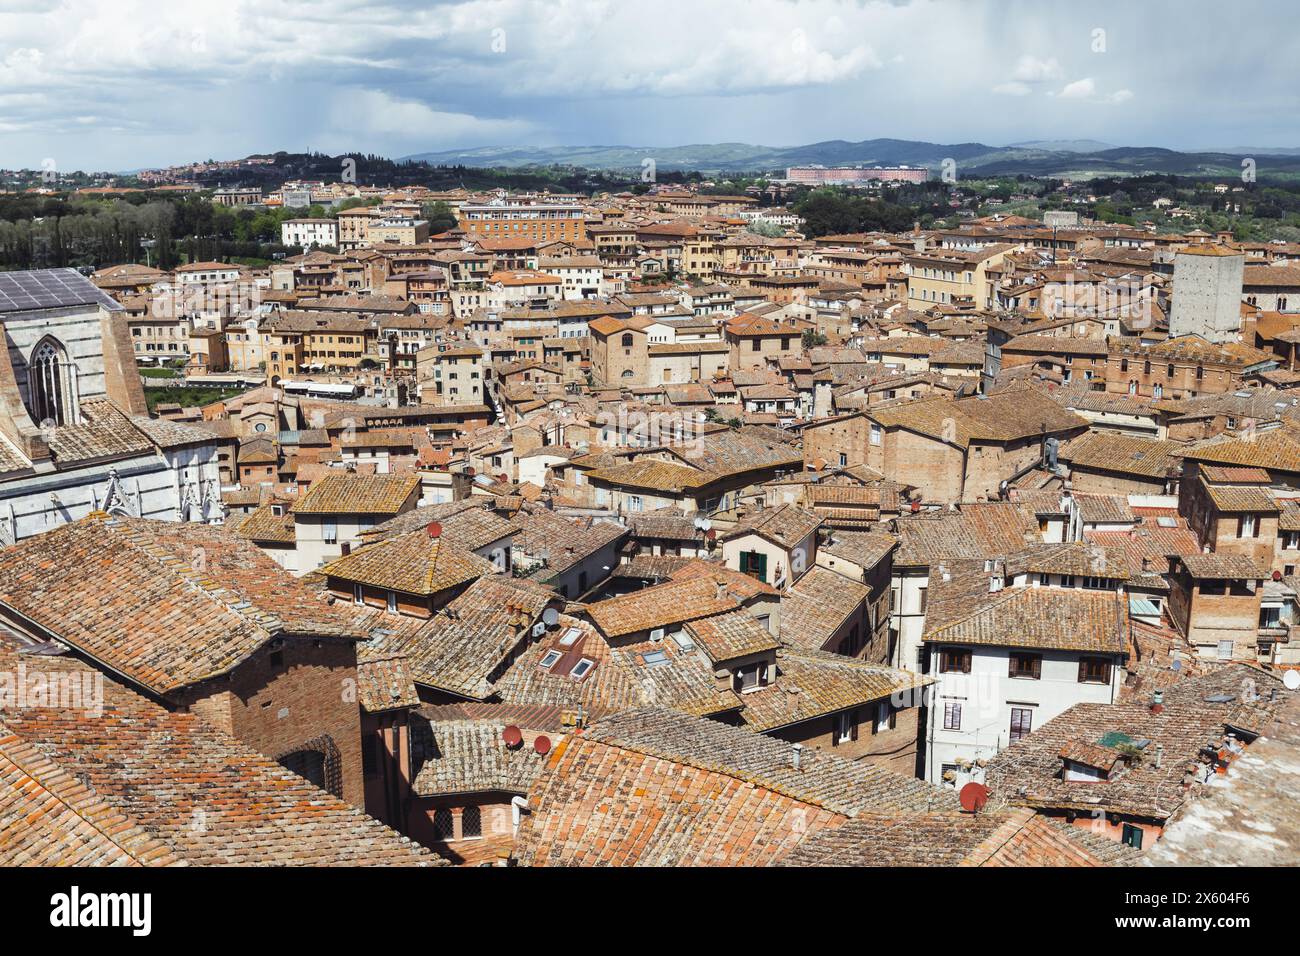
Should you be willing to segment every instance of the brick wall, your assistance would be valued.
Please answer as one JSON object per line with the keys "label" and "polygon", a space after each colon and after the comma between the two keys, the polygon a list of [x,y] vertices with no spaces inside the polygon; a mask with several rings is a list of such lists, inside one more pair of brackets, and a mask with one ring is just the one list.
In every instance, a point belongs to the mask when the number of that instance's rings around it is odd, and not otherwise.
{"label": "brick wall", "polygon": [[365,807],[361,760],[360,709],[356,699],[356,649],[353,643],[289,639],[278,650],[267,644],[220,682],[183,695],[180,702],[263,754],[277,760],[296,749],[315,749],[314,741],[327,737],[332,741],[342,799],[359,807]]}

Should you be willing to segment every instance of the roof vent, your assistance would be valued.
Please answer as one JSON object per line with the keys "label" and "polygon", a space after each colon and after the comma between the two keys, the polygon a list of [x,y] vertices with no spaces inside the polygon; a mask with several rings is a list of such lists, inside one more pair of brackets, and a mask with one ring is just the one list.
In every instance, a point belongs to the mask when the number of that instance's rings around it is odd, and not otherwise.
{"label": "roof vent", "polygon": [[1156,714],[1162,713],[1164,708],[1163,703],[1163,692],[1158,689],[1154,691],[1150,708],[1151,713]]}

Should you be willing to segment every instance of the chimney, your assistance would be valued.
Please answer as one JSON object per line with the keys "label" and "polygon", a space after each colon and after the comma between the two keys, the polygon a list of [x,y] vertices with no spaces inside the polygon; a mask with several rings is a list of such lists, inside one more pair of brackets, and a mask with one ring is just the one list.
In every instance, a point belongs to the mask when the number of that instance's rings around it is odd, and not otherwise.
{"label": "chimney", "polygon": [[1150,708],[1151,713],[1158,715],[1163,712],[1163,692],[1158,689],[1154,691]]}
{"label": "chimney", "polygon": [[1164,748],[1162,744],[1157,744],[1154,751],[1154,767],[1158,770],[1161,766],[1164,752]]}
{"label": "chimney", "polygon": [[341,543],[341,555],[346,556],[350,555],[351,547],[351,543],[346,541]]}
{"label": "chimney", "polygon": [[794,770],[801,771],[801,758],[803,745],[795,742],[792,746],[792,766]]}

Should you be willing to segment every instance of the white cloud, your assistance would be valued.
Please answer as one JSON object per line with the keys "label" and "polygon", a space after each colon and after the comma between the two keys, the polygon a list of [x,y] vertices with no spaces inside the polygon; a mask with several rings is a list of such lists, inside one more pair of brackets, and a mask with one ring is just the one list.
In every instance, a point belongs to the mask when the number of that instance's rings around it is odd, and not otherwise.
{"label": "white cloud", "polygon": [[1014,80],[1026,83],[1036,83],[1059,79],[1063,74],[1059,62],[1054,58],[1043,60],[1027,54],[1021,56],[1012,75]]}
{"label": "white cloud", "polygon": [[1080,99],[1089,99],[1095,94],[1095,81],[1091,78],[1084,78],[1067,84],[1058,95],[1063,98]]}
{"label": "white cloud", "polygon": [[1116,103],[1123,103],[1132,99],[1134,95],[1132,91],[1127,89],[1120,89],[1111,94],[1108,98],[1109,102]]}
{"label": "white cloud", "polygon": [[483,141],[512,141],[532,130],[532,125],[526,121],[509,119],[502,120],[484,119],[465,113],[436,110],[418,101],[400,99],[380,90],[356,90],[339,94],[331,104],[330,117],[334,128],[343,138],[342,150],[355,146],[358,135],[378,137],[396,137],[434,146],[450,146]]}
{"label": "white cloud", "polygon": [[997,85],[993,88],[993,92],[1003,95],[1018,96],[1026,96],[1032,92],[1031,88],[1028,84],[1018,81],[1011,81]]}

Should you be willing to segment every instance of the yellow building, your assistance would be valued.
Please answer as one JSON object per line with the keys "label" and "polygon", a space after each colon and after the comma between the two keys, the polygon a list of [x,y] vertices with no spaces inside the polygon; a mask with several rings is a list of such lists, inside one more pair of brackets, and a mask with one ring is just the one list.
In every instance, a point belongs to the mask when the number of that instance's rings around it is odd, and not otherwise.
{"label": "yellow building", "polygon": [[909,309],[923,311],[937,304],[966,305],[982,309],[992,309],[996,301],[996,291],[987,270],[1002,263],[1005,257],[1014,247],[1009,244],[997,244],[973,251],[943,249],[905,254],[904,271],[907,276]]}

